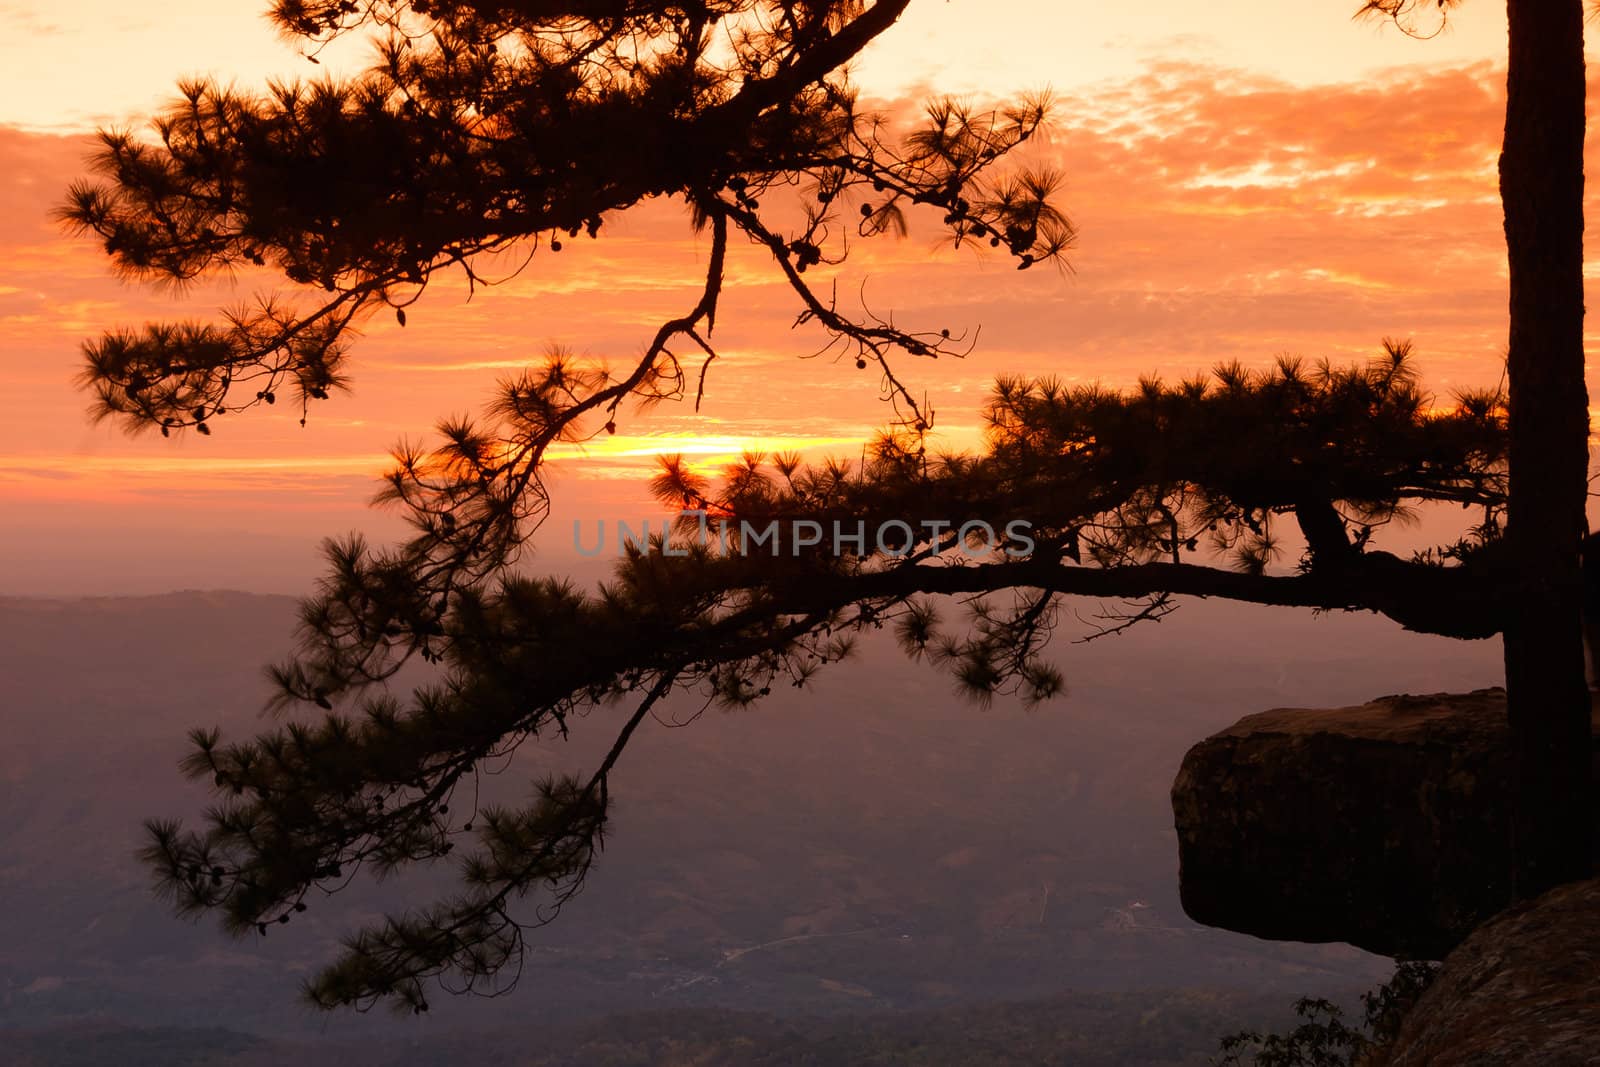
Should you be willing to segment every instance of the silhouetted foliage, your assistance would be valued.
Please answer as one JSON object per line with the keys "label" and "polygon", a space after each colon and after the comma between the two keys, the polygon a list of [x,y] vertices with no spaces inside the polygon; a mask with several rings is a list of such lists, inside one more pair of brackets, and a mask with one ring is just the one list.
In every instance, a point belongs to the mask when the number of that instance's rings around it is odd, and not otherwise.
{"label": "silhouetted foliage", "polygon": [[1394,975],[1383,986],[1362,995],[1363,1023],[1354,1027],[1345,1022],[1342,1008],[1325,999],[1303,998],[1295,1003],[1295,1013],[1303,1021],[1285,1033],[1264,1033],[1251,1030],[1241,1031],[1222,1039],[1220,1057],[1213,1061],[1222,1067],[1236,1067],[1247,1062],[1257,1067],[1352,1067],[1367,1062],[1395,1039],[1406,1014],[1436,977],[1438,966],[1427,962],[1405,961],[1398,964]]}
{"label": "silhouetted foliage", "polygon": [[[557,354],[507,383],[482,421],[444,423],[436,448],[402,448],[382,498],[403,510],[416,535],[390,550],[352,538],[328,545],[330,572],[303,611],[301,654],[273,671],[285,709],[322,708],[237,743],[197,730],[185,768],[219,796],[201,831],[152,821],[146,857],[183,911],[218,911],[233,932],[265,934],[357,874],[453,857],[462,872],[459,895],[357,932],[307,989],[316,1005],[427,1007],[427,982],[491,993],[519,971],[527,926],[547,921],[581,884],[606,830],[611,772],[633,732],[668,695],[688,690],[711,704],[741,707],[846,655],[858,631],[891,626],[908,652],[946,667],[968,695],[1048,699],[1064,681],[1040,655],[1065,596],[1099,600],[1101,634],[1163,615],[1179,594],[1386,614],[1412,629],[1476,638],[1500,632],[1505,609],[1498,550],[1507,491],[1504,398],[1480,392],[1438,406],[1417,385],[1407,345],[1393,342],[1366,368],[1284,361],[1267,373],[1231,365],[1177,386],[1149,380],[1127,393],[1008,378],[995,387],[981,455],[931,455],[930,419],[890,367],[894,352],[926,357],[956,350],[959,339],[840,310],[806,275],[843,257],[847,237],[897,232],[914,205],[938,211],[953,240],[1000,247],[1023,267],[1064,253],[1073,229],[1050,201],[1053,178],[994,170],[1046,117],[1042,100],[982,114],[942,101],[903,139],[857,107],[839,68],[897,17],[907,0],[738,0],[709,4],[620,0],[580,4],[279,4],[279,25],[313,43],[367,25],[389,33],[382,64],[355,84],[283,85],[262,99],[198,83],[157,123],[158,141],[105,134],[100,181],[75,188],[66,214],[133,276],[178,282],[251,261],[327,294],[308,312],[265,300],[215,326],[181,325],[110,334],[86,347],[100,414],[168,434],[297,389],[303,411],[339,384],[351,324],[385,306],[402,317],[436,271],[459,267],[477,284],[474,256],[519,247],[535,260],[645,198],[675,197],[712,236],[707,275],[694,307],[661,325],[638,361],[615,373]],[[689,510],[674,541],[634,547],[598,591],[511,574],[517,551],[547,511],[540,467],[551,444],[613,432],[625,405],[685,397],[691,372],[673,348],[692,345],[708,363],[728,241],[739,232],[766,249],[810,322],[864,366],[874,363],[901,416],[859,466],[750,455],[715,486],[669,458],[654,485],[661,500]],[[627,717],[610,752],[587,778],[545,779],[522,808],[478,808],[472,782],[529,738],[563,735],[591,712],[622,705]],[[1408,560],[1376,548],[1375,533],[1419,503],[1457,503],[1476,520],[1457,542]],[[383,685],[413,656],[441,666],[442,680],[402,696]],[[1305,547],[1292,574],[1271,571],[1289,522]],[[859,536],[850,550],[806,536],[840,524]],[[965,597],[967,617],[946,624],[932,596]],[[775,201],[801,221],[782,229]]]}
{"label": "silhouetted foliage", "polygon": [[[1049,107],[1043,96],[985,112],[942,99],[929,105],[922,125],[896,138],[879,115],[861,112],[841,68],[900,15],[909,0],[747,0],[556,3],[283,2],[272,11],[279,28],[315,46],[363,27],[380,31],[380,63],[356,81],[283,82],[259,96],[203,80],[183,84],[180,100],[154,122],[154,139],[119,130],[102,132],[96,179],[75,185],[61,214],[73,227],[98,237],[115,265],[132,278],[177,284],[244,264],[267,265],[317,294],[305,309],[268,296],[226,314],[219,325],[186,323],[112,332],[87,347],[86,381],[97,393],[98,413],[133,429],[209,429],[215,416],[267,404],[292,387],[303,410],[341,385],[350,327],[377,309],[390,307],[401,320],[439,270],[460,269],[475,286],[491,282],[474,267],[487,252],[554,253],[581,234],[596,239],[610,216],[657,196],[679,199],[713,240],[703,298],[681,318],[664,324],[643,359],[617,376],[565,379],[559,361],[507,387],[500,410],[517,424],[505,443],[519,452],[501,477],[525,487],[545,441],[578,434],[585,414],[615,415],[623,401],[680,395],[686,372],[670,346],[681,342],[708,355],[730,229],[765,247],[800,299],[801,315],[883,372],[886,389],[913,422],[927,418],[889,368],[894,349],[925,357],[957,349],[948,334],[913,334],[867,316],[855,319],[806,285],[806,270],[843,259],[849,239],[906,230],[905,211],[920,204],[939,214],[953,241],[999,247],[1026,266],[1062,255],[1073,229],[1048,200],[1057,180],[1050,173],[998,173],[993,165],[1037,130]],[[475,439],[469,426],[445,427],[452,445]]]}
{"label": "silhouetted foliage", "polygon": [[[472,672],[462,654],[528,666],[561,645],[572,670],[537,695],[509,678],[449,683],[411,708],[379,699],[350,721],[337,716],[235,749],[199,732],[189,770],[209,775],[225,798],[203,840],[155,825],[152,852],[186,907],[225,905],[233,929],[261,931],[290,919],[310,883],[337,880],[352,861],[392,866],[447,850],[438,810],[459,776],[572,706],[644,687],[659,699],[687,666],[633,665],[639,685],[619,686],[625,647],[608,644],[620,620],[642,641],[676,622],[676,611],[652,617],[641,590],[593,604],[557,583],[520,585],[509,599],[492,584],[546,511],[541,465],[551,444],[613,432],[625,408],[684,396],[692,370],[678,353],[696,351],[703,391],[729,243],[738,233],[764,249],[797,298],[799,315],[860,367],[875,366],[905,429],[921,434],[933,420],[893,371],[894,353],[931,358],[971,346],[948,330],[912,332],[867,311],[850,312],[806,275],[842,262],[854,241],[905,231],[913,208],[935,214],[953,242],[998,249],[1024,267],[1063,256],[1074,231],[1051,201],[1054,175],[998,167],[1047,117],[1043,96],[985,111],[936,99],[916,126],[897,135],[883,116],[859,110],[844,67],[902,14],[908,0],[746,0],[568,3],[280,2],[271,13],[280,29],[315,52],[340,34],[376,31],[380,62],[354,81],[282,82],[257,95],[205,80],[188,83],[148,136],[118,129],[102,133],[95,178],[74,186],[61,215],[75,229],[98,237],[112,262],[131,278],[175,285],[246,265],[269,267],[315,296],[309,304],[267,295],[210,323],[186,322],[112,331],[84,347],[96,414],[133,430],[212,433],[216,418],[290,397],[302,415],[346,383],[346,347],[362,319],[387,307],[401,322],[440,270],[459,269],[476,289],[486,254],[521,254],[526,268],[582,235],[597,240],[613,216],[651,198],[675,198],[711,242],[703,291],[684,314],[661,324],[642,355],[618,372],[578,365],[561,351],[505,384],[483,420],[443,423],[438,448],[400,450],[386,496],[406,510],[418,534],[396,550],[376,551],[355,540],[330,548],[334,571],[306,612],[309,656],[279,673],[286,694],[325,708],[415,656]],[[548,782],[527,812],[475,816],[488,848],[465,870],[474,892],[430,917],[367,933],[313,991],[320,1003],[350,1002],[393,991],[422,1006],[413,970],[491,974],[520,950],[505,902],[541,880],[563,895],[585,868],[604,814],[604,770],[588,783]],[[564,613],[573,628],[529,642],[508,631]],[[440,787],[426,802],[400,792]]]}
{"label": "silhouetted foliage", "polygon": [[1430,39],[1444,32],[1449,24],[1450,13],[1460,4],[1461,0],[1363,0],[1357,17],[1370,17],[1391,22],[1407,35],[1421,39]]}
{"label": "silhouetted foliage", "polygon": [[[980,702],[1005,691],[1038,701],[1059,692],[1063,678],[1040,656],[1066,594],[1118,601],[1103,625],[1110,630],[1169,611],[1175,592],[1328,609],[1382,609],[1417,626],[1471,637],[1495,631],[1492,558],[1503,495],[1503,425],[1499,398],[1481,394],[1435,411],[1415,385],[1402,345],[1362,370],[1284,363],[1268,374],[1222,367],[1213,378],[1168,387],[1153,381],[1131,394],[1014,380],[999,384],[990,407],[990,446],[982,456],[929,456],[915,436],[886,435],[863,468],[750,455],[714,486],[669,457],[654,487],[663,500],[689,509],[674,545],[633,546],[612,580],[590,595],[560,581],[511,578],[452,592],[449,610],[423,633],[405,612],[407,584],[356,592],[335,577],[324,599],[307,605],[304,654],[274,672],[286,701],[354,704],[232,745],[200,731],[187,769],[216,786],[223,799],[200,834],[157,823],[148,854],[185,910],[219,909],[235,931],[266,930],[301,907],[313,889],[335,888],[364,864],[382,872],[451,855],[459,841],[476,843],[461,863],[462,895],[362,932],[311,988],[319,1004],[360,1003],[391,994],[416,1008],[426,1003],[421,978],[448,974],[478,989],[521,961],[525,926],[544,920],[581,884],[604,832],[610,774],[632,732],[669,692],[687,691],[724,708],[744,706],[847,655],[858,631],[891,627],[909,654],[936,662]],[[624,702],[630,714],[611,751],[588,780],[548,780],[524,809],[453,810],[480,770],[530,737],[561,734],[593,712]],[[1372,547],[1373,532],[1416,501],[1447,501],[1478,509],[1484,521],[1440,558],[1404,560]],[[385,626],[445,665],[446,679],[401,701],[387,691],[362,696],[387,638],[370,620],[381,610]],[[998,528],[1026,515],[1033,550],[1011,559],[1000,541],[971,556],[974,521]],[[1280,523],[1292,515],[1309,536],[1295,574],[1268,574]],[[1009,604],[972,600],[965,618],[946,624],[930,594],[1015,590]],[[861,531],[860,549],[841,551],[796,536],[805,522],[828,528],[847,520]],[[879,532],[909,515],[927,523],[907,554],[876,549]],[[362,549],[352,543],[332,548],[336,572],[353,575]],[[533,917],[512,912],[527,893],[540,895]],[[776,537],[751,545],[751,532],[772,527]]]}

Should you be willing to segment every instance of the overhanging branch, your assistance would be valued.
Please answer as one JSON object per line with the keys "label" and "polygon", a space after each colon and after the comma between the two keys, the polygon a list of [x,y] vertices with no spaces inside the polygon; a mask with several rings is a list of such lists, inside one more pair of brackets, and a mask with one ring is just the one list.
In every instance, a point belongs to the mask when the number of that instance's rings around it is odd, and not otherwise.
{"label": "overhanging branch", "polygon": [[794,611],[836,608],[858,601],[893,600],[921,594],[946,595],[979,594],[1017,588],[1035,588],[1070,596],[1134,599],[1164,594],[1216,598],[1263,605],[1382,613],[1410,630],[1466,639],[1487,638],[1500,632],[1501,622],[1493,589],[1460,570],[1408,563],[1386,553],[1367,553],[1336,571],[1283,575],[1258,575],[1193,564],[1156,562],[1107,568],[1063,565],[1052,561],[1030,560],[993,564],[906,566],[845,576],[809,576],[779,600]]}

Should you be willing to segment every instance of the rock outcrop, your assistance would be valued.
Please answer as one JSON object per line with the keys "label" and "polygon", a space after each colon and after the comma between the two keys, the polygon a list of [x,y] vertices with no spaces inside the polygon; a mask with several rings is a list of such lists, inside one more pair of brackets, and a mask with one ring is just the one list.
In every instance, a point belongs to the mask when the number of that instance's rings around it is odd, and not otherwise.
{"label": "rock outcrop", "polygon": [[1199,922],[1273,940],[1342,941],[1385,955],[1440,960],[1478,925],[1508,906],[1510,758],[1503,689],[1455,695],[1390,696],[1356,707],[1317,710],[1281,709],[1250,716],[1190,749],[1176,778],[1172,796],[1179,847],[1181,895],[1186,912]]}
{"label": "rock outcrop", "polygon": [[1449,955],[1432,985],[1407,1014],[1396,1040],[1379,1060],[1387,1067],[1498,1067],[1515,1064],[1568,1067],[1600,1063],[1600,883],[1595,880],[1562,887],[1486,923]]}

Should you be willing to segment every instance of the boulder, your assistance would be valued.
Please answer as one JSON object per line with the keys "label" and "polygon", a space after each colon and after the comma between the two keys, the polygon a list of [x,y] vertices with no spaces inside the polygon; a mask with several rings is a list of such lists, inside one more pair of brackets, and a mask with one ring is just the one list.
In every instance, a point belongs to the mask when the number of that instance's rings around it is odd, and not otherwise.
{"label": "boulder", "polygon": [[1600,1061],[1600,879],[1556,888],[1530,904],[1509,911],[1483,925],[1447,957],[1433,983],[1406,1015],[1396,1039],[1379,1059],[1387,1067],[1498,1067],[1510,1064],[1536,1064],[1542,1067],[1573,1067]]}
{"label": "boulder", "polygon": [[1249,716],[1194,746],[1185,757],[1171,792],[1180,856],[1180,890],[1184,909],[1197,922],[1270,939],[1349,943],[1380,954],[1440,960],[1478,925],[1509,906],[1509,828],[1511,765],[1504,690],[1488,689],[1465,694],[1385,697],[1360,706],[1334,709],[1280,709]]}

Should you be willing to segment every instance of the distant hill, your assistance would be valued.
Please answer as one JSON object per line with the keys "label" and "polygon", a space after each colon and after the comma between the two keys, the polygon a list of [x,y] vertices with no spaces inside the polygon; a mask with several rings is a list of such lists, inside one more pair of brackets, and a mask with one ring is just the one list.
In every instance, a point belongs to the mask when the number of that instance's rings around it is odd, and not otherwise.
{"label": "distant hill", "polygon": [[[1407,635],[1370,616],[1329,616],[1201,603],[1123,637],[1058,647],[1071,694],[1032,714],[1003,704],[981,711],[954,698],[946,680],[877,641],[804,692],[785,691],[748,713],[709,712],[676,730],[653,724],[626,754],[615,777],[616,830],[588,887],[553,925],[536,933],[524,983],[508,1000],[439,1006],[426,1031],[512,1019],[531,1024],[652,1010],[867,1016],[967,1010],[962,1006],[1094,992],[1209,989],[1224,1001],[1366,987],[1386,965],[1343,946],[1276,945],[1196,927],[1179,910],[1168,789],[1184,749],[1207,733],[1263,707],[1358,702],[1387,692],[1472,688],[1499,682],[1498,647]],[[244,942],[174,919],[148,896],[146,875],[132,860],[143,816],[195,813],[207,799],[174,772],[188,726],[217,724],[236,734],[260,723],[261,665],[287,650],[295,605],[288,598],[184,592],[163,597],[66,600],[0,598],[0,703],[8,736],[0,764],[0,1028],[134,1024],[331,1035],[388,1030],[389,1021],[309,1018],[295,1002],[295,984],[357,919],[428,896],[446,871],[319,901],[298,925]],[[520,795],[536,768],[590,765],[611,738],[599,717],[578,724],[572,743],[541,742],[486,785],[489,794]],[[680,702],[661,717],[687,721],[696,709]]]}
{"label": "distant hill", "polygon": [[400,1025],[384,1037],[319,1041],[272,1038],[213,1028],[59,1027],[28,1031],[0,1031],[0,1067],[275,1067],[289,1062],[302,1067],[461,1067],[464,1063],[548,1067],[842,1067],[873,1065],[930,1067],[1203,1067],[1216,1050],[1219,1036],[1244,1024],[1281,1026],[1288,1009],[1260,994],[1175,991],[1063,995],[1036,1001],[861,1016],[803,1017],[698,1009],[611,1016],[602,1021],[519,1029],[509,1026],[466,1034],[440,1034]]}

